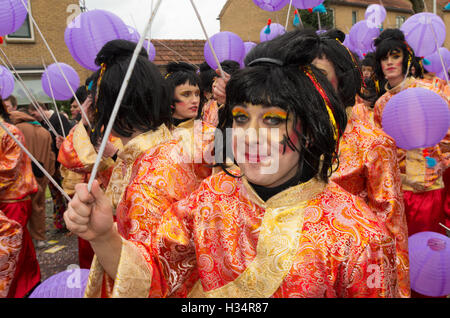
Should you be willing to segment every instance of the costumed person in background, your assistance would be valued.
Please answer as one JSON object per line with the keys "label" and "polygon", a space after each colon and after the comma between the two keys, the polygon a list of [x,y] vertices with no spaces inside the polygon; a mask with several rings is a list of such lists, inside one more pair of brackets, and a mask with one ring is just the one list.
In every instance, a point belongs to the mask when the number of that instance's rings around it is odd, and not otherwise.
{"label": "costumed person in background", "polygon": [[361,69],[362,75],[364,79],[369,78],[373,78],[374,73],[375,61],[375,57],[373,52],[370,52],[365,55],[363,60],[361,62]]}
{"label": "costumed person in background", "polygon": [[217,75],[215,71],[209,66],[207,62],[203,62],[200,66],[200,71],[199,75],[200,79],[200,89],[202,93],[203,103],[200,104],[206,105],[209,101],[213,99],[212,86],[215,79]]}
{"label": "costumed person in background", "polygon": [[214,138],[215,126],[208,122],[202,120],[200,115],[201,111],[200,103],[202,100],[200,86],[201,81],[196,69],[193,65],[183,62],[170,62],[167,67],[167,74],[165,79],[173,98],[171,106],[174,125],[173,137],[177,139],[183,147],[185,155],[191,157],[198,177],[200,181],[212,174],[213,156],[211,155],[214,145]]}
{"label": "costumed person in background", "polygon": [[[10,112],[11,122],[24,134],[27,149],[44,168],[50,175],[54,174],[56,156],[52,150],[52,138],[50,132],[46,129],[30,115],[20,109],[19,110]],[[36,165],[32,162],[32,169],[38,185],[38,191],[31,196],[32,202],[32,212],[28,224],[28,228],[31,235],[35,242],[35,247],[42,248],[47,246],[46,241],[46,191],[49,181],[47,177],[38,169]]]}
{"label": "costumed person in background", "polygon": [[[71,122],[72,126],[75,126],[81,119],[82,118],[82,114],[79,106],[77,101],[76,101],[74,97],[72,97],[70,101]],[[80,104],[83,104],[86,99],[88,95],[88,87],[89,83],[86,83],[86,85],[81,86],[76,90],[75,94]]]}
{"label": "costumed person in background", "polygon": [[2,101],[4,102],[7,111],[10,113],[18,110],[18,103],[17,98],[13,95],[11,95]]}
{"label": "costumed person in background", "polygon": [[321,35],[318,55],[312,63],[325,74],[343,103],[347,110],[348,122],[339,144],[339,168],[331,175],[331,180],[338,184],[347,191],[362,198],[385,226],[396,243],[398,274],[399,293],[396,297],[410,297],[408,242],[408,233],[402,193],[400,172],[397,157],[396,146],[394,140],[380,129],[370,124],[363,122],[352,116],[352,112],[357,94],[361,92],[363,77],[359,68],[352,54],[342,43],[345,38],[345,34],[338,30],[331,30]]}
{"label": "costumed person in background", "polygon": [[[60,169],[63,180],[62,185],[67,194],[72,197],[75,192],[75,184],[88,182],[97,156],[98,145],[94,146],[91,142],[90,137],[91,131],[85,118],[82,116],[81,120],[76,126],[72,128],[69,134],[60,147],[57,160],[61,164]],[[123,149],[121,140],[111,135],[103,154],[103,159],[99,167],[97,179],[104,190],[107,189],[110,179],[117,157],[118,152]],[[80,268],[90,268],[94,254],[89,242],[78,238],[78,252]],[[93,77],[89,77],[88,93],[81,106],[89,120],[89,122],[93,122],[95,118],[95,111],[92,106],[92,102],[95,97],[89,87],[93,88]]]}
{"label": "costumed person in background", "polygon": [[[408,232],[409,236],[422,231],[431,231],[445,234],[445,229],[438,224],[449,224],[450,218],[449,204],[445,204],[446,198],[442,175],[449,163],[449,153],[442,151],[441,146],[445,140],[439,144],[425,149],[406,150],[398,148],[397,153],[402,176],[402,188],[404,195],[405,209],[408,225]],[[381,127],[382,113],[388,101],[396,94],[406,89],[414,87],[422,87],[436,92],[449,103],[449,96],[445,96],[440,88],[433,86],[422,80],[407,76],[409,70],[415,57],[412,48],[407,44],[403,32],[397,29],[387,29],[381,33],[374,43],[376,47],[376,64],[375,71],[378,77],[384,76],[387,80],[386,88],[387,92],[379,98],[375,105],[374,114],[375,124]],[[436,164],[432,165],[428,164],[426,156],[433,158]],[[421,68],[417,68],[416,76],[420,77]]]}
{"label": "costumed person in background", "polygon": [[[50,129],[46,122],[42,117],[42,115],[46,116],[51,125],[53,126],[58,136],[55,136],[53,132],[51,132],[52,140],[52,150],[56,159],[58,155],[58,149],[57,145],[61,142],[61,136],[67,136],[72,126],[68,118],[61,112],[59,112],[59,119],[56,110],[49,110],[46,105],[42,103],[37,103],[41,111],[39,112],[31,103],[27,109],[27,113],[34,117],[36,120],[40,122],[42,126],[48,130]],[[53,205],[53,224],[57,231],[65,232],[66,230],[63,219],[63,214],[66,209],[67,205],[66,199],[52,183],[49,183],[48,186],[52,195]],[[62,184],[62,178],[60,172],[60,166],[59,162],[55,160],[55,172],[52,176],[55,181],[61,186]],[[62,126],[59,120],[60,117],[62,124]]]}
{"label": "costumed person in background", "polygon": [[15,221],[6,217],[4,213],[0,210],[0,298],[7,298],[11,284],[14,278],[14,274],[16,269],[16,265],[21,248],[21,246],[23,231],[21,225]]}
{"label": "costumed person in background", "polygon": [[202,119],[207,122],[216,127],[217,127],[225,102],[226,98],[225,88],[227,83],[232,75],[233,74],[240,69],[240,65],[238,62],[231,60],[226,60],[220,63],[222,69],[224,73],[224,78],[221,77],[221,74],[219,69],[216,70],[212,85],[212,89],[213,99],[209,103],[204,106],[204,110],[202,114]]}
{"label": "costumed person in background", "polygon": [[[186,197],[200,186],[190,158],[182,157],[182,147],[171,134],[172,120],[171,103],[172,99],[171,92],[156,66],[149,61],[146,50],[142,49],[133,72],[112,131],[115,136],[121,139],[124,147],[118,154],[118,159],[105,195],[101,189],[98,182],[94,181],[92,191],[96,193],[101,192],[108,206],[115,210],[118,231],[124,239],[149,241],[156,230],[163,212],[173,203]],[[102,127],[106,127],[121,87],[136,44],[125,40],[115,40],[106,44],[97,55],[96,63],[103,68],[95,74],[94,89],[97,96],[93,105],[95,110],[94,131],[91,135],[92,144],[96,144],[104,137]],[[98,248],[95,242],[90,241],[96,255],[91,270],[96,278],[99,272],[96,257],[101,259],[105,256]],[[72,201],[75,205],[69,204],[69,211],[77,207],[78,195],[77,192]],[[70,224],[74,221],[71,214],[66,212],[65,218]],[[117,241],[110,241],[111,244],[121,243],[121,239]],[[79,235],[83,239],[90,240],[90,237]],[[78,184],[75,189],[86,186]],[[142,235],[143,231],[148,231],[146,235]],[[134,259],[128,259],[132,264]],[[126,252],[122,257],[127,258]],[[116,253],[109,255],[115,257]],[[116,188],[110,189],[118,184]]]}
{"label": "costumed person in background", "polygon": [[[77,185],[77,194],[66,213],[68,226],[76,233],[91,241],[97,256],[86,290],[87,297],[180,297],[180,287],[189,291],[192,283],[197,282],[188,295],[192,297],[260,298],[265,297],[391,297],[396,295],[395,245],[389,234],[365,203],[333,183],[327,184],[339,137],[337,127],[346,128],[346,114],[327,80],[311,63],[317,53],[318,39],[314,33],[289,44],[293,46],[280,51],[278,47],[263,47],[262,54],[255,48],[246,68],[235,73],[227,84],[225,109],[228,119],[219,126],[223,129],[232,128],[233,152],[238,161],[239,169],[231,170],[224,166],[224,171],[205,179],[200,187],[187,198],[174,204],[163,215],[157,232],[149,221],[134,232],[133,239],[123,240],[113,225],[112,208],[97,186],[89,194],[85,185]],[[373,284],[369,276],[374,265],[378,271],[377,281]],[[253,135],[249,131],[262,128],[267,134]],[[258,152],[258,145],[266,146],[267,153]],[[143,193],[151,183],[141,184]],[[282,55],[295,49],[295,56]],[[128,209],[125,204],[117,210]]]}
{"label": "costumed person in background", "polygon": [[[0,129],[0,209],[8,218],[17,222],[21,225],[23,233],[21,248],[14,275],[14,278],[10,285],[7,298],[23,298],[39,283],[41,278],[40,269],[31,237],[27,228],[27,224],[32,211],[31,200],[31,195],[37,192],[38,186],[33,173],[30,159],[13,139],[7,134],[5,130]],[[9,123],[9,115],[7,112],[2,100],[0,98],[0,120],[17,139],[26,147],[25,138],[19,129]]]}

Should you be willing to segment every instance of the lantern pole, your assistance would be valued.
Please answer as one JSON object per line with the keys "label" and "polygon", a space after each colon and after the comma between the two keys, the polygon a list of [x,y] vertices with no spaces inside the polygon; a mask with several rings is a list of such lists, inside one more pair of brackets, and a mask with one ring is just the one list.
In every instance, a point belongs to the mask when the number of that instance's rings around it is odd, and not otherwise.
{"label": "lantern pole", "polygon": [[58,184],[39,162],[14,135],[11,132],[0,120],[0,126],[16,143],[29,157],[33,162],[44,174],[53,184],[69,202],[71,201],[70,197],[67,194]]}
{"label": "lantern pole", "polygon": [[80,108],[82,114],[85,118],[86,122],[87,122],[89,127],[92,128],[92,127],[88,118],[81,106],[81,104],[77,97],[66,76],[64,72],[58,62],[53,52],[35,20],[27,6],[27,4],[23,1],[25,0],[21,0],[22,3],[24,7],[27,11],[30,18],[33,24],[36,28],[45,45],[49,51],[59,70],[64,79],[72,94],[77,103]]}
{"label": "lantern pole", "polygon": [[47,74],[48,85],[49,85],[50,90],[52,99],[59,122],[61,126],[61,130],[64,138],[66,138],[66,134],[65,133],[64,128],[60,115],[58,107],[55,100],[53,89],[51,83],[49,74],[48,74],[46,65],[44,60],[43,57],[41,57],[44,69]]}
{"label": "lantern pole", "polygon": [[292,4],[292,0],[290,0],[290,4],[289,4],[287,16],[285,26],[285,30],[287,31],[288,24],[289,20],[290,13]]}
{"label": "lantern pole", "polygon": [[206,38],[208,44],[211,50],[216,63],[221,74],[222,79],[226,80],[225,79],[225,75],[220,63],[220,62],[216,54],[211,42],[206,30],[196,6],[193,1],[194,0],[190,0],[190,1],[195,12],[199,22],[202,28],[204,34]]}
{"label": "lantern pole", "polygon": [[[139,41],[135,49],[133,54],[129,65],[122,85],[120,90],[110,118],[107,126],[105,130],[104,136],[100,147],[97,156],[95,163],[92,170],[88,185],[88,191],[90,192],[98,170],[107,143],[109,139],[109,136],[112,130],[112,127],[116,118],[127,88],[132,74],[144,42],[146,37],[142,36]],[[144,31],[144,34],[148,34],[151,25],[158,10],[162,0],[158,0],[154,10],[148,22]]]}
{"label": "lantern pole", "polygon": [[7,63],[0,56],[0,60],[5,67],[7,68],[11,68],[13,71],[16,79],[22,87],[25,94],[35,108],[41,116],[44,121],[49,127],[50,130],[56,137],[59,136],[55,129],[45,114],[40,108],[36,99],[29,90],[28,88],[17,71],[14,66],[8,58],[5,52],[0,47],[0,51],[7,61],[9,63]]}

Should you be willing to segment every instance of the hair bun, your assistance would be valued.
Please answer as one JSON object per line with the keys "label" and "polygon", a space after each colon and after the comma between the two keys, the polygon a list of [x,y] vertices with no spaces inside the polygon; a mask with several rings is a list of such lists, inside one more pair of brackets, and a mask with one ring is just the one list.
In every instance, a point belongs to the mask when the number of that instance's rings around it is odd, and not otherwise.
{"label": "hair bun", "polygon": [[170,62],[167,66],[167,73],[186,72],[196,72],[197,70],[195,66],[191,64],[184,62]]}
{"label": "hair bun", "polygon": [[374,46],[378,46],[382,41],[390,39],[390,40],[403,41],[401,42],[405,41],[405,37],[403,32],[399,29],[385,29],[374,41]]}
{"label": "hair bun", "polygon": [[[103,63],[110,65],[114,64],[118,61],[132,56],[136,48],[137,44],[133,42],[119,39],[120,40],[113,40],[105,44],[98,54],[96,58],[95,62],[99,67]],[[148,53],[143,47],[139,55],[147,59],[148,59]]]}
{"label": "hair bun", "polygon": [[338,39],[342,44],[345,40],[345,36],[346,37],[345,33],[338,29],[331,29],[325,33],[320,35],[321,38],[334,39]]}
{"label": "hair bun", "polygon": [[285,64],[290,64],[307,65],[312,63],[312,62],[317,56],[319,49],[320,39],[316,32],[312,30],[302,30],[298,31],[293,31],[291,35],[290,34],[290,39],[286,39],[285,44],[280,47],[281,53],[284,51],[285,52],[283,58]]}

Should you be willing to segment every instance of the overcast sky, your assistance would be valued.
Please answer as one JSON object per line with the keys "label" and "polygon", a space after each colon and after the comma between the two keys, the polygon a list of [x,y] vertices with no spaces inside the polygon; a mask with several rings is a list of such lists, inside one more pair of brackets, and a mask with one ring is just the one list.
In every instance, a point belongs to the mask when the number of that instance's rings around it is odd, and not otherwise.
{"label": "overcast sky", "polygon": [[[204,34],[189,0],[162,0],[161,4],[152,26],[151,37],[158,39],[205,39]],[[152,3],[155,7],[158,0],[85,0],[86,5],[89,10],[100,9],[106,10],[114,13],[121,17],[124,22],[130,26],[136,27],[141,35],[144,30],[147,20],[150,15]],[[194,0],[209,36],[211,36],[220,31],[220,26],[217,18],[226,0]]]}

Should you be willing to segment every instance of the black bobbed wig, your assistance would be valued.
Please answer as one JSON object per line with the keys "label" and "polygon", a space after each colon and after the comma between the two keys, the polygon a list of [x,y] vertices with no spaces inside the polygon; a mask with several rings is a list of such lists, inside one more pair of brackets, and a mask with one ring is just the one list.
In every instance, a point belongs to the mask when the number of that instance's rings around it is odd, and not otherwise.
{"label": "black bobbed wig", "polygon": [[[347,119],[345,109],[325,76],[315,67],[311,63],[317,55],[320,39],[313,31],[291,31],[271,41],[264,42],[255,47],[247,56],[245,60],[246,68],[233,74],[226,88],[226,102],[224,111],[219,120],[219,127],[226,139],[225,129],[232,127],[233,121],[232,114],[232,107],[248,103],[265,107],[275,106],[286,110],[289,118],[293,118],[295,134],[300,142],[299,150],[285,133],[284,140],[285,146],[299,152],[300,156],[298,166],[297,176],[300,182],[305,182],[317,175],[322,181],[327,181],[331,174],[333,162],[339,157],[336,151],[338,142],[334,136],[334,129],[323,97],[304,70],[309,70],[323,89],[330,103],[330,108],[334,109],[334,116],[341,132],[345,130]],[[221,159],[225,161],[225,153],[219,149],[215,149]],[[226,171],[226,166],[222,164],[222,168]],[[300,123],[300,130],[296,129]]]}
{"label": "black bobbed wig", "polygon": [[324,58],[330,61],[334,67],[335,72],[338,80],[338,94],[343,103],[346,107],[354,106],[356,96],[361,90],[361,86],[363,85],[362,74],[357,58],[342,44],[345,39],[345,35],[341,30],[333,29],[321,35],[320,36],[319,48],[317,58]]}
{"label": "black bobbed wig", "polygon": [[[413,50],[407,43],[404,36],[403,32],[399,29],[385,29],[374,41],[374,46],[376,47],[375,56],[375,73],[378,79],[384,79],[384,74],[381,65],[381,60],[386,57],[395,50],[399,50],[403,52],[403,63],[402,72],[405,76],[408,69],[408,63],[411,63],[410,68],[415,62],[416,58]],[[416,77],[423,77],[423,72],[421,68],[416,68]]]}
{"label": "black bobbed wig", "polygon": [[[148,60],[148,54],[143,47],[138,57],[116,119],[113,126],[114,132],[124,137],[131,137],[135,131],[154,131],[163,124],[171,128],[170,96],[167,85],[157,67]],[[97,144],[101,138],[110,118],[120,90],[136,47],[136,43],[124,40],[114,40],[107,43],[99,52],[96,59],[96,64],[105,68],[103,76],[101,68],[94,75],[92,92],[93,96],[98,95],[93,108],[95,115],[93,130],[91,134],[91,140],[93,144]]]}

